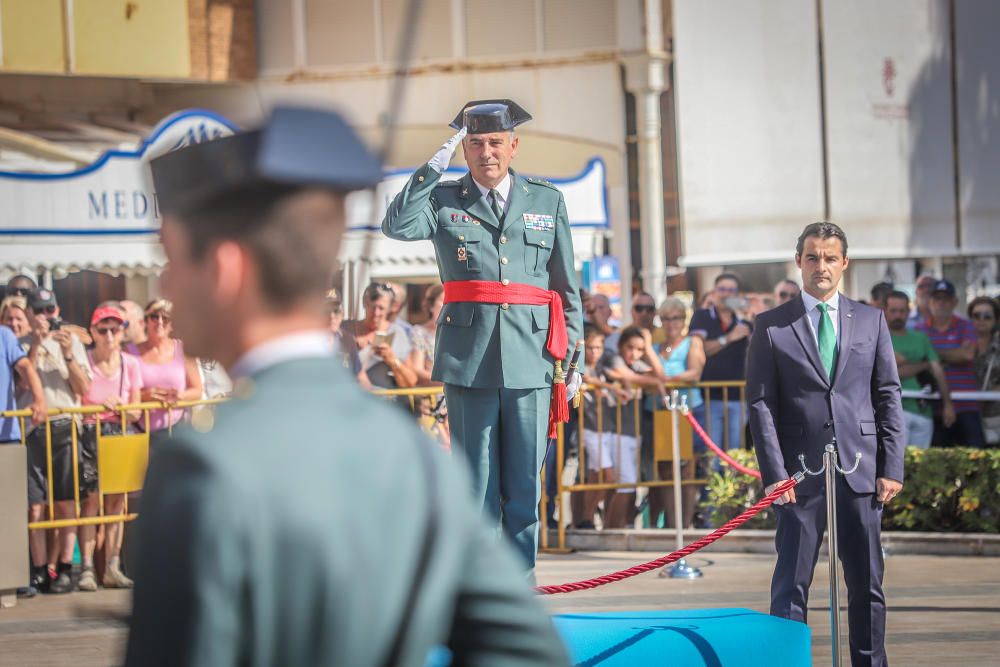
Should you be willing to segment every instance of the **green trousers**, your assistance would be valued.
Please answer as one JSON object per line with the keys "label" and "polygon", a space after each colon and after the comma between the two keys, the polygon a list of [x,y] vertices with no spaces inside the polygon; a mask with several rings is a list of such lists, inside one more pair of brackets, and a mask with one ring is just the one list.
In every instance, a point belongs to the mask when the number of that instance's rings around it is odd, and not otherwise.
{"label": "green trousers", "polygon": [[547,444],[547,429],[551,392],[551,387],[535,389],[470,388],[446,384],[444,390],[447,401],[453,455],[465,455],[471,471],[474,499],[482,503],[484,514],[509,538],[529,569],[534,569],[538,539],[538,509],[541,498],[540,473]]}

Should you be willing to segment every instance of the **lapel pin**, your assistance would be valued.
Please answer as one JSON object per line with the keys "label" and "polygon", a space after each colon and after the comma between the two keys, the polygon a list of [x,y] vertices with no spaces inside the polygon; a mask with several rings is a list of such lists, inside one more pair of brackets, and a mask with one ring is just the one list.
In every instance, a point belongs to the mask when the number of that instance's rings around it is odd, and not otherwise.
{"label": "lapel pin", "polygon": [[853,317],[852,316],[852,314],[850,313],[848,313],[845,315],[849,318]]}
{"label": "lapel pin", "polygon": [[463,189],[461,194],[462,194],[463,197],[468,195],[468,190],[467,189]]}

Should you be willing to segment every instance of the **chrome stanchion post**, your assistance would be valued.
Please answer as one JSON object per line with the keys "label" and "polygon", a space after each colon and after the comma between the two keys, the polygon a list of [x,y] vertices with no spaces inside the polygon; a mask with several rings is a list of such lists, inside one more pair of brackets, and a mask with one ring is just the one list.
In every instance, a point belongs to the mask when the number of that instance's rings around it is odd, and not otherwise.
{"label": "chrome stanchion post", "polygon": [[854,466],[849,470],[844,470],[839,465],[835,439],[825,446],[822,469],[813,472],[806,466],[804,454],[798,456],[803,472],[811,476],[817,476],[825,473],[827,512],[827,530],[829,565],[831,630],[832,660],[833,667],[841,667],[842,663],[840,622],[839,583],[839,573],[837,565],[839,559],[837,529],[836,473],[848,475],[856,471],[860,462],[861,454],[856,452]]}
{"label": "chrome stanchion post", "polygon": [[839,588],[837,522],[836,484],[837,460],[837,453],[835,444],[831,443],[826,445],[824,455],[824,462],[826,489],[827,519],[827,529],[829,564],[830,607],[831,625],[832,662],[833,667],[841,667],[841,648]]}
{"label": "chrome stanchion post", "polygon": [[[675,388],[665,400],[667,407],[671,413],[672,445],[672,466],[676,545],[677,550],[684,548],[683,531],[683,501],[679,437],[679,413],[686,408],[687,397],[680,394]],[[669,570],[669,578],[695,579],[704,576],[699,568],[689,565],[682,559],[676,562]]]}

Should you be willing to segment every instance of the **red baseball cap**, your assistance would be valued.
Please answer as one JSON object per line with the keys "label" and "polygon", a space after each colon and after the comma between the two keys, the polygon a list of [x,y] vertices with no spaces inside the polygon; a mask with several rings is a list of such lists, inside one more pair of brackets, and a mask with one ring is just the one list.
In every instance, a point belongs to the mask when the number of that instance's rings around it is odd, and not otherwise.
{"label": "red baseball cap", "polygon": [[106,319],[112,319],[116,320],[120,323],[124,323],[125,319],[121,312],[118,309],[108,306],[96,308],[91,319],[91,327]]}

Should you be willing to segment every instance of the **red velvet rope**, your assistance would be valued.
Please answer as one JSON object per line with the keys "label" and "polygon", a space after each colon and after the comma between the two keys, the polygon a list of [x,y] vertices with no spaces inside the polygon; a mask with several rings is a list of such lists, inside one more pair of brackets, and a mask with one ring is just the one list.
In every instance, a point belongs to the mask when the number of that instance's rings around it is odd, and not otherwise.
{"label": "red velvet rope", "polygon": [[684,414],[693,429],[702,439],[709,448],[720,458],[738,471],[761,480],[761,473],[757,470],[742,465],[730,456],[713,442],[695,418],[690,412],[685,411]]}
{"label": "red velvet rope", "polygon": [[543,595],[573,592],[595,588],[606,584],[615,582],[657,569],[681,559],[716,541],[769,506],[784,493],[795,486],[802,479],[801,472],[794,477],[781,483],[777,488],[754,505],[716,530],[679,550],[655,560],[620,571],[592,579],[559,585],[539,586],[535,588],[536,592]]}

